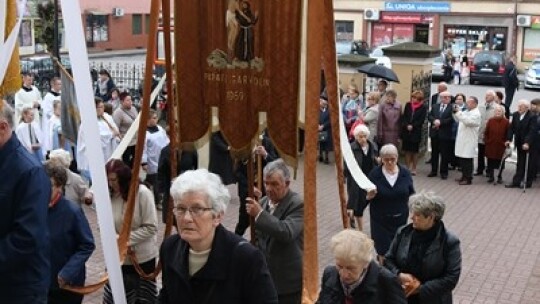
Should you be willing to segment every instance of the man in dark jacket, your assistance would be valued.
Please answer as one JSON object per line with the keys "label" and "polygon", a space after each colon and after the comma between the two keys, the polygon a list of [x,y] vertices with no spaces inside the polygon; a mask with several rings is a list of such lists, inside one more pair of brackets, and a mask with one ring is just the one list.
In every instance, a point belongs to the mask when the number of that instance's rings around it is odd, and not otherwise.
{"label": "man in dark jacket", "polygon": [[451,94],[447,91],[439,93],[441,102],[434,105],[428,115],[428,120],[431,126],[429,133],[431,140],[432,153],[431,154],[431,171],[428,175],[428,177],[433,177],[437,176],[439,168],[439,154],[440,156],[440,171],[441,179],[447,179],[448,175],[448,165],[453,156],[452,143],[452,129],[454,122],[452,115]]}
{"label": "man in dark jacket", "polygon": [[21,144],[13,132],[13,110],[3,99],[0,103],[0,173],[0,228],[0,293],[3,303],[18,304],[43,304],[47,302],[47,292],[49,284],[50,267],[49,260],[49,235],[47,223],[48,204],[51,197],[51,184],[42,166]]}
{"label": "man in dark jacket", "polygon": [[[236,160],[235,169],[235,176],[238,183],[238,196],[240,201],[238,221],[234,232],[239,235],[243,235],[249,226],[249,216],[246,212],[246,200],[248,197],[248,160]],[[266,164],[277,159],[278,155],[270,138],[265,130],[261,136],[262,138],[261,143],[254,148],[253,153],[256,156],[261,155],[262,167],[266,166]],[[259,189],[264,197],[265,194],[265,190],[263,186],[263,189]]]}
{"label": "man in dark jacket", "polygon": [[[528,189],[532,186],[532,167],[531,163],[527,164],[527,158],[529,158],[529,151],[532,145],[531,136],[531,130],[535,129],[536,117],[530,112],[530,102],[527,100],[519,100],[518,105],[518,110],[512,114],[512,120],[507,139],[506,144],[508,147],[513,140],[518,153],[517,158],[516,170],[511,183],[504,186],[507,188],[519,188],[523,181]],[[526,169],[527,171],[527,180],[524,180]]]}
{"label": "man in dark jacket", "polygon": [[236,181],[233,170],[233,160],[230,153],[230,147],[220,131],[212,133],[210,141],[209,157],[209,161],[208,170],[213,173],[219,175],[225,185],[234,184]]}
{"label": "man in dark jacket", "polygon": [[507,64],[506,64],[502,82],[505,89],[505,101],[504,103],[506,116],[509,117],[511,104],[512,103],[515,92],[519,87],[519,81],[517,75],[517,69],[514,63],[516,59],[515,56],[510,56],[507,60]]}

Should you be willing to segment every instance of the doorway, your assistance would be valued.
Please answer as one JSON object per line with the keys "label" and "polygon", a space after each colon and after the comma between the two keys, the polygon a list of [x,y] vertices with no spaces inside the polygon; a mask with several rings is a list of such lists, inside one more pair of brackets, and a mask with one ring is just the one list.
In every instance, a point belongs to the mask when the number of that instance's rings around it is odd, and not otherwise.
{"label": "doorway", "polygon": [[415,27],[415,36],[414,41],[417,42],[422,42],[428,44],[429,44],[429,25],[427,24],[417,24]]}

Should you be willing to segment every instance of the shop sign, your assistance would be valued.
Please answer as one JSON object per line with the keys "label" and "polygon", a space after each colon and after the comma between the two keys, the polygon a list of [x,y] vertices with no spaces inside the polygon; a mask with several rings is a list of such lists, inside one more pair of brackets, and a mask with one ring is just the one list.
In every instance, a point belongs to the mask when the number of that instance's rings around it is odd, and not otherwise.
{"label": "shop sign", "polygon": [[419,24],[417,23],[428,23],[433,20],[433,16],[431,15],[411,14],[409,15],[405,14],[385,13],[383,12],[381,16],[381,22],[394,23]]}
{"label": "shop sign", "polygon": [[450,3],[446,2],[393,2],[387,1],[389,2],[385,2],[385,10],[388,11],[413,12],[430,12],[445,13],[450,12],[451,8]]}

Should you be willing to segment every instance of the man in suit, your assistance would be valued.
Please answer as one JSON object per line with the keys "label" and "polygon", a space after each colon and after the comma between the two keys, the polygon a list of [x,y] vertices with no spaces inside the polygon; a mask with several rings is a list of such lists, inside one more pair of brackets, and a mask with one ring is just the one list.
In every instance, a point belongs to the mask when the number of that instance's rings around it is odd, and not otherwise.
{"label": "man in suit", "polygon": [[447,83],[445,82],[440,82],[437,87],[437,93],[433,94],[431,97],[431,101],[430,105],[433,107],[435,104],[440,103],[441,103],[440,97],[440,93],[445,92],[448,90]]}
{"label": "man in suit", "polygon": [[484,135],[487,121],[495,115],[495,104],[496,96],[495,91],[491,90],[487,90],[485,97],[485,104],[478,107],[481,114],[481,123],[479,131],[478,145],[477,166],[475,176],[482,176],[484,171],[486,167],[485,154],[485,148]]}
{"label": "man in suit", "polygon": [[440,157],[440,175],[443,180],[447,179],[448,173],[448,165],[452,157],[452,129],[454,122],[452,115],[451,94],[447,91],[438,93],[440,96],[440,102],[434,105],[428,115],[428,119],[431,126],[430,133],[432,151],[431,156],[431,171],[428,175],[428,177],[436,177],[439,169],[439,155]]}
{"label": "man in suit", "polygon": [[[536,120],[534,115],[530,110],[530,102],[527,100],[519,100],[518,105],[518,110],[512,114],[511,126],[508,132],[506,144],[508,147],[513,139],[514,141],[514,145],[517,149],[518,154],[517,159],[516,171],[510,184],[505,185],[506,188],[519,188],[522,181],[526,183],[526,187],[530,188],[532,184],[532,166],[530,162],[528,165],[528,169],[526,163],[530,148],[532,144],[531,137],[532,133],[531,130],[535,129]],[[524,179],[526,170],[528,170],[527,178],[526,182]]]}
{"label": "man in suit", "polygon": [[246,206],[247,213],[255,217],[255,226],[257,238],[257,245],[264,254],[277,291],[280,304],[300,304],[302,291],[302,267],[303,245],[303,199],[296,193],[289,189],[290,181],[290,172],[283,160],[279,159],[266,164],[263,172],[264,182],[267,195],[261,199],[260,203],[253,199],[248,199]]}

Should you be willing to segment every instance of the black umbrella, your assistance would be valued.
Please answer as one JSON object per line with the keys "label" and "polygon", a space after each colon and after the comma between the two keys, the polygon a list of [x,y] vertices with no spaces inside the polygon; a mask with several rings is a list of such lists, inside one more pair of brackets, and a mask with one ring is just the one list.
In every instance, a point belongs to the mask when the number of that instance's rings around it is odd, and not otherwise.
{"label": "black umbrella", "polygon": [[397,76],[394,71],[388,68],[383,65],[379,65],[374,63],[371,63],[363,65],[362,66],[358,68],[358,71],[366,74],[367,76],[372,77],[381,78],[390,81],[399,83],[399,80]]}

